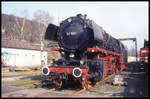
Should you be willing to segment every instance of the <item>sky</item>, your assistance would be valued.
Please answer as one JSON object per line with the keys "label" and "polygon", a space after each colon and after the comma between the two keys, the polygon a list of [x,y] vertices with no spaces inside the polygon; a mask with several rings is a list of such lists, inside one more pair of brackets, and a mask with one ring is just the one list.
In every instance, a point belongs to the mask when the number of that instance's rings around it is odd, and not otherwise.
{"label": "sky", "polygon": [[[22,2],[24,1],[16,2],[4,2],[4,1],[0,4],[2,4],[2,13],[8,14],[12,14],[17,16],[22,17],[24,16],[23,11],[26,10],[28,14],[28,19],[32,19],[33,17],[34,12],[40,9],[49,12],[50,15],[54,17],[54,19],[53,23],[57,25],[59,24],[59,21],[63,20],[71,16],[74,16],[79,13],[86,14],[87,14],[87,18],[88,18],[94,21],[100,26],[102,26],[104,30],[111,35],[116,38],[135,38],[137,39],[138,51],[142,46],[143,48],[144,39],[149,40],[149,27],[148,29],[149,23],[149,13],[148,9],[149,7],[148,2],[103,2],[97,2],[99,1],[91,2],[64,2],[32,2]],[[133,41],[123,41],[123,42],[127,47],[128,49],[133,48],[134,48],[134,44]]]}

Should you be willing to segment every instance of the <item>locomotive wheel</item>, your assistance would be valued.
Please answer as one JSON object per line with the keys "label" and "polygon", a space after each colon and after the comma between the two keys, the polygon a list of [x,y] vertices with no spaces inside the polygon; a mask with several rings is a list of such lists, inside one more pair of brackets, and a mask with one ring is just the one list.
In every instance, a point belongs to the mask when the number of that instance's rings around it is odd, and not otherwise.
{"label": "locomotive wheel", "polygon": [[58,90],[62,88],[62,81],[55,81],[57,91]]}
{"label": "locomotive wheel", "polygon": [[104,60],[99,60],[98,58],[97,62],[99,63],[99,68],[97,68],[97,72],[99,73],[99,78],[100,76],[99,80],[100,80],[106,76],[106,65]]}
{"label": "locomotive wheel", "polygon": [[121,69],[121,67],[118,67],[119,72]]}
{"label": "locomotive wheel", "polygon": [[63,83],[64,82],[60,81],[59,86],[59,88],[62,88]]}
{"label": "locomotive wheel", "polygon": [[102,78],[102,72],[100,71],[96,71],[95,73],[96,77],[95,75],[94,80],[96,82],[101,80]]}
{"label": "locomotive wheel", "polygon": [[[106,75],[106,68],[105,61],[104,60],[96,59],[94,60],[96,61],[92,63],[93,68],[90,68],[94,70],[91,71],[91,72],[93,76],[91,80],[92,80],[92,85],[93,85],[98,81],[99,81],[105,77]],[[96,69],[93,69],[94,67]],[[95,58],[96,58],[96,57],[95,56]]]}
{"label": "locomotive wheel", "polygon": [[106,75],[106,62],[102,60],[103,69],[102,67],[103,73],[102,72],[103,77],[102,77],[103,79]]}

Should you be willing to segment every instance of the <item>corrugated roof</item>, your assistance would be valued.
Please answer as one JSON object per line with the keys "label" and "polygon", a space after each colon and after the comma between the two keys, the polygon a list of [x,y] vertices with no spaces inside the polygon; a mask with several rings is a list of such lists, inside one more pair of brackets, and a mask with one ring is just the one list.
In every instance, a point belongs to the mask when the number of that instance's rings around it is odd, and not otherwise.
{"label": "corrugated roof", "polygon": [[33,46],[33,44],[26,41],[12,40],[8,40],[2,39],[2,44],[1,42],[2,45],[0,46],[7,48],[13,48],[22,49],[35,50],[40,50],[40,46]]}

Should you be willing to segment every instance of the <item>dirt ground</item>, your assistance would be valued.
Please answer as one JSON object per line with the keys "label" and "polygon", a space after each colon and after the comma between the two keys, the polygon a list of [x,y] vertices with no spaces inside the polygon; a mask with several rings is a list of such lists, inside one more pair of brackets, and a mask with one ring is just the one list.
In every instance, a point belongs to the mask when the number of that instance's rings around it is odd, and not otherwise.
{"label": "dirt ground", "polygon": [[115,86],[110,83],[112,82],[107,82],[102,86],[100,86],[93,90],[91,90],[83,94],[76,95],[76,96],[85,97],[128,97],[126,98],[133,97],[138,97],[136,98],[143,97],[149,97],[149,74],[140,70],[140,63],[136,62],[132,62],[127,65],[127,67],[126,71],[122,72],[120,75],[123,79],[124,82],[127,82],[127,86]]}
{"label": "dirt ground", "polygon": [[[120,75],[123,79],[124,82],[127,82],[127,86],[122,86],[112,85],[112,83],[111,81],[107,82],[104,84],[100,86],[97,86],[95,89],[89,90],[85,92],[78,94],[73,95],[75,96],[69,96],[72,97],[149,97],[149,73],[142,71],[141,72],[140,66],[141,66],[139,62],[130,62],[132,63],[128,63],[126,67],[126,70],[121,73]],[[17,87],[5,85],[6,84],[2,83],[1,93],[2,97],[50,97],[48,98],[57,97],[65,97],[71,94],[72,93],[76,92],[76,90],[71,90],[71,89],[55,91],[53,90],[41,88],[34,89],[30,88],[30,89],[26,87]],[[147,70],[148,65],[144,65]]]}

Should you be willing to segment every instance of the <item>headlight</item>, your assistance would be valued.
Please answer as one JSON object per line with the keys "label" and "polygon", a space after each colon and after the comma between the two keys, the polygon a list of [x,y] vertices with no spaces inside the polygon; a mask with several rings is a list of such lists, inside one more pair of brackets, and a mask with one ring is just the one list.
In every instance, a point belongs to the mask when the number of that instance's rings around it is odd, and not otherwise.
{"label": "headlight", "polygon": [[74,56],[74,54],[70,54],[69,56],[73,58]]}
{"label": "headlight", "polygon": [[82,70],[79,68],[77,67],[73,69],[72,75],[77,78],[81,77],[82,73]]}
{"label": "headlight", "polygon": [[70,17],[67,21],[70,23],[72,20]]}
{"label": "headlight", "polygon": [[49,67],[46,66],[42,68],[42,71],[43,75],[49,75],[50,74],[50,70]]}
{"label": "headlight", "polygon": [[83,60],[82,60],[80,60],[80,64],[82,64],[83,66],[84,62]]}

